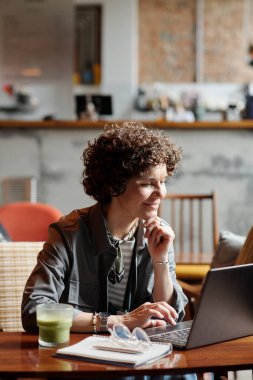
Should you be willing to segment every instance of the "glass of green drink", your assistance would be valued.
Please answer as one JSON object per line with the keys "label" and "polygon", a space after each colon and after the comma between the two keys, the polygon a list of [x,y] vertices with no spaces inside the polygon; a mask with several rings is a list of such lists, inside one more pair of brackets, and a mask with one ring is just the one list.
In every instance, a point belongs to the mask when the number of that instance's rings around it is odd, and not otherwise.
{"label": "glass of green drink", "polygon": [[72,325],[73,317],[73,307],[72,305],[57,303],[50,303],[44,304],[37,305],[36,310],[37,324],[39,328],[39,345],[49,347],[54,347],[68,342],[70,335],[70,329]]}

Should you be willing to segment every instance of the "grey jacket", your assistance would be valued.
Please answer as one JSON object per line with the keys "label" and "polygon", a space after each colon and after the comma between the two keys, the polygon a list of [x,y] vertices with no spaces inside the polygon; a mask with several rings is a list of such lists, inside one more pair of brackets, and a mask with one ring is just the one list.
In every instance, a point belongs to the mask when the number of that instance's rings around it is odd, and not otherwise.
{"label": "grey jacket", "polygon": [[[72,304],[74,308],[74,315],[82,312],[107,311],[113,313],[108,304],[107,283],[107,277],[118,252],[109,242],[101,206],[97,204],[91,207],[74,211],[50,226],[48,239],[45,243],[42,251],[38,254],[37,263],[26,284],[24,291],[22,303],[22,323],[25,331],[36,331],[36,305],[41,303],[56,302]],[[154,283],[154,275],[151,260],[144,237],[142,222],[137,229],[136,242],[124,302],[124,310],[130,311],[147,301],[152,302],[152,291]],[[176,281],[173,247],[168,253],[171,277],[174,285],[174,301],[172,306],[176,309],[179,315],[179,321],[184,317],[184,307],[187,302],[187,298],[183,293],[181,288]]]}

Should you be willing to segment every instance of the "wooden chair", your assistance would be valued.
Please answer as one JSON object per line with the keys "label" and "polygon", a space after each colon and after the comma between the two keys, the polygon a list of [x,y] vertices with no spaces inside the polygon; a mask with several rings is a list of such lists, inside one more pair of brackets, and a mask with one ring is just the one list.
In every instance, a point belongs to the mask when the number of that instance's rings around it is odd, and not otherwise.
{"label": "wooden chair", "polygon": [[47,239],[48,225],[56,221],[62,216],[62,212],[51,205],[42,203],[20,202],[13,202],[0,207],[0,224],[2,224],[12,241],[44,241]]}
{"label": "wooden chair", "polygon": [[37,180],[34,176],[26,177],[15,177],[9,176],[2,179],[1,183],[2,193],[2,204],[6,204],[21,201],[37,202]]}
{"label": "wooden chair", "polygon": [[[217,202],[215,192],[208,194],[167,194],[161,204],[159,211],[159,215],[167,221],[172,227],[175,232],[176,237],[174,243],[176,267],[176,272],[178,280],[190,301],[194,294],[196,289],[201,289],[201,284],[207,273],[210,268],[211,261],[218,244],[219,237],[217,215]],[[194,313],[193,307],[193,303],[190,302],[189,311],[189,316],[191,319]]]}

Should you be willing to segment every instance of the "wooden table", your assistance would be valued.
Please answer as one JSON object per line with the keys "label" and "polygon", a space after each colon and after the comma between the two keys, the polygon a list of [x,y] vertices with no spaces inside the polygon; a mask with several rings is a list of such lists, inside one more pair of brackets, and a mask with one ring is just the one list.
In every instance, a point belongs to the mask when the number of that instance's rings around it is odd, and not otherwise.
{"label": "wooden table", "polygon": [[[253,336],[245,338],[185,351],[180,351],[176,350],[171,354],[151,364],[139,366],[135,369],[110,365],[91,363],[84,361],[57,358],[52,356],[56,349],[38,347],[38,336],[25,333],[14,333],[4,332],[0,334],[0,378],[30,377],[70,379],[99,378],[103,379],[131,375],[178,374],[196,372],[208,372],[233,371],[253,368]],[[71,334],[71,344],[75,343],[83,339],[87,335],[81,334]]]}

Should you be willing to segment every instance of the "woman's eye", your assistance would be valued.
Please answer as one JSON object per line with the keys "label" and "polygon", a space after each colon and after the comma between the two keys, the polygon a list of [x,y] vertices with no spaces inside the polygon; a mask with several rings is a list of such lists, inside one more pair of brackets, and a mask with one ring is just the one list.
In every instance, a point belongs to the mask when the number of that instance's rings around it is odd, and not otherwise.
{"label": "woman's eye", "polygon": [[[154,187],[158,186],[158,184],[156,181],[155,183],[151,182],[140,182],[139,185],[143,187]],[[168,181],[168,178],[165,179],[159,182],[161,186],[162,185],[166,185]]]}

